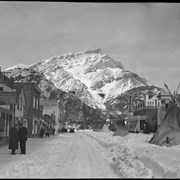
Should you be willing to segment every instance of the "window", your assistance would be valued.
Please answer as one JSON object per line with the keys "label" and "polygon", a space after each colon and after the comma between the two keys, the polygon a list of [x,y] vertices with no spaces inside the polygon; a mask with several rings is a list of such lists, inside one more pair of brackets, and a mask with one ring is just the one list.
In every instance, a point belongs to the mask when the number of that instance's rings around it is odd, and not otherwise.
{"label": "window", "polygon": [[155,100],[155,106],[157,106],[157,100]]}
{"label": "window", "polygon": [[38,109],[38,98],[36,96],[36,109]]}
{"label": "window", "polygon": [[33,108],[35,108],[35,103],[36,105],[35,99],[35,95],[33,98]]}
{"label": "window", "polygon": [[20,99],[20,109],[22,112],[22,96]]}
{"label": "window", "polygon": [[17,109],[18,111],[19,109],[19,102],[18,100]]}
{"label": "window", "polygon": [[0,91],[3,91],[3,87],[0,87]]}

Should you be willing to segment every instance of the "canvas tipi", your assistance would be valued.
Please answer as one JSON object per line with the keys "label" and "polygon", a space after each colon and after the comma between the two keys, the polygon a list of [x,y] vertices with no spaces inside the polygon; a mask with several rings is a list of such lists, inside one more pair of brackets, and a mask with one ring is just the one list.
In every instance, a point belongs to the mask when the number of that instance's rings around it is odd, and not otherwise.
{"label": "canvas tipi", "polygon": [[99,132],[110,132],[110,131],[107,125],[104,123],[102,127]]}
{"label": "canvas tipi", "polygon": [[163,119],[163,121],[161,125],[156,132],[152,138],[149,142],[149,143],[156,144],[162,146],[171,146],[180,144],[180,109],[176,101],[175,96],[173,97],[172,95],[172,101],[170,101],[165,115]]}

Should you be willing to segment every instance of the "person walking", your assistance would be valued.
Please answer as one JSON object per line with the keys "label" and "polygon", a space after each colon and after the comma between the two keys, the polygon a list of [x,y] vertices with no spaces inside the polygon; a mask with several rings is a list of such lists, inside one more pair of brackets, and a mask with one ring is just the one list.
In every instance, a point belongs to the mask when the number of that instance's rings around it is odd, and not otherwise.
{"label": "person walking", "polygon": [[18,133],[19,137],[20,147],[21,153],[19,154],[26,154],[26,143],[28,135],[28,132],[27,128],[23,126],[23,123],[20,123],[20,125]]}
{"label": "person walking", "polygon": [[43,138],[44,134],[44,129],[41,125],[40,132],[40,137]]}
{"label": "person walking", "polygon": [[48,126],[46,129],[46,137],[49,137],[50,135],[50,131]]}
{"label": "person walking", "polygon": [[9,149],[13,149],[12,150],[11,154],[13,155],[17,154],[15,152],[17,148],[18,150],[19,145],[18,147],[18,139],[19,141],[18,132],[18,128],[17,130],[18,125],[16,123],[13,128],[12,126],[11,130],[10,128],[9,139]]}
{"label": "person walking", "polygon": [[55,128],[53,126],[52,130],[53,136],[55,133]]}

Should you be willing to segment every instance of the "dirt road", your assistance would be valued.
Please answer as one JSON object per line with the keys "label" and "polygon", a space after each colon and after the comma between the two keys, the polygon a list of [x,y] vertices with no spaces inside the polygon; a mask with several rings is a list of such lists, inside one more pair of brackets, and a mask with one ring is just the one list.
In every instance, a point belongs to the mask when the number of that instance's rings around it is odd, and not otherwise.
{"label": "dirt road", "polygon": [[27,155],[22,155],[18,154],[14,156],[10,155],[7,148],[5,152],[5,147],[0,150],[0,162],[4,162],[4,164],[0,164],[0,177],[24,177],[57,178],[118,178],[119,176],[114,173],[110,167],[108,162],[106,158],[107,155],[104,149],[93,139],[86,135],[81,131],[73,133],[58,134],[58,135],[47,138],[40,139],[40,138],[31,139],[27,141]]}

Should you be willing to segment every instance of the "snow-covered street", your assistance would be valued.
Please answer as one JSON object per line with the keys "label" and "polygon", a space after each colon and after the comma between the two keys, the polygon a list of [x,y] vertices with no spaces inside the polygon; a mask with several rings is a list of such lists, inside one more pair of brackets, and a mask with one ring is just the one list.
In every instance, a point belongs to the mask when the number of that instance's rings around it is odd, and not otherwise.
{"label": "snow-covered street", "polygon": [[97,141],[90,137],[86,135],[81,131],[74,133],[57,134],[57,135],[47,138],[40,139],[40,138],[29,139],[27,142],[27,155],[20,155],[17,150],[17,155],[11,155],[9,150],[7,146],[1,147],[0,152],[0,177],[17,177],[21,178],[23,177],[27,178],[34,177],[41,177],[45,178],[56,177],[63,178],[61,177],[78,178],[83,177],[87,178],[100,177],[119,177],[113,171],[110,167],[108,162],[106,158],[106,153],[105,149],[100,146]]}
{"label": "snow-covered street", "polygon": [[11,155],[7,145],[0,148],[0,177],[3,178],[29,178],[33,177],[40,178],[109,178],[180,178],[180,146],[164,147],[148,143],[149,140],[152,136],[152,134],[139,134],[131,133],[124,137],[116,136],[112,136],[113,132],[95,132],[91,130],[80,130],[73,133],[65,133],[57,134],[48,138],[32,138],[27,141],[27,155],[20,155],[18,150],[16,155]]}

